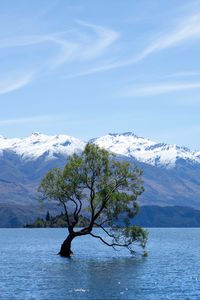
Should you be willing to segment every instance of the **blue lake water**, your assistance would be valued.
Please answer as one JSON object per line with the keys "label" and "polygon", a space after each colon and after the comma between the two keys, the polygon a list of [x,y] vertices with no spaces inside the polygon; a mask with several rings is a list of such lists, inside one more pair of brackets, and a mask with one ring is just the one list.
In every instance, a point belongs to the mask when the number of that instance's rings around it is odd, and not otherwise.
{"label": "blue lake water", "polygon": [[57,253],[66,233],[66,229],[0,229],[0,299],[43,299],[47,300],[54,299],[125,299],[144,300],[171,299],[175,300],[200,299],[200,229],[149,229],[148,258],[134,258],[125,250],[116,251],[107,247],[97,240],[90,237],[81,237],[74,240],[73,247],[74,255],[72,259],[61,258]]}

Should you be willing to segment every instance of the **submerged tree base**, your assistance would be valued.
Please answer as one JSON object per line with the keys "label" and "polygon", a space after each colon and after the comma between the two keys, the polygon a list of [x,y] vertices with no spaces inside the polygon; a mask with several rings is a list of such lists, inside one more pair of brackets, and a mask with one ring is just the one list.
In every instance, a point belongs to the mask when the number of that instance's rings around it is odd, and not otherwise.
{"label": "submerged tree base", "polygon": [[63,257],[70,258],[71,258],[71,257],[73,254],[74,253],[70,250],[66,251],[63,251],[65,252],[61,251],[57,254],[61,256]]}
{"label": "submerged tree base", "polygon": [[72,250],[71,249],[71,243],[73,239],[75,236],[73,234],[69,234],[67,238],[64,241],[61,246],[60,250],[61,251],[57,254],[63,257],[65,257],[70,258],[73,254]]}

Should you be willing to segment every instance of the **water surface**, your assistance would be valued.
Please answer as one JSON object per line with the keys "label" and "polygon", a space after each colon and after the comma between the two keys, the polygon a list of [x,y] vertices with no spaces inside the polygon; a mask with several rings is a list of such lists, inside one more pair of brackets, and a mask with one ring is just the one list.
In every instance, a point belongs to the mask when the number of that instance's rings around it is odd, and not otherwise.
{"label": "water surface", "polygon": [[17,299],[43,299],[48,300],[55,299],[59,300],[70,299],[127,299],[144,300],[171,299],[175,300],[200,299],[200,229],[171,229],[149,229],[149,235],[148,250],[149,256],[145,258],[134,258],[125,250],[116,251],[103,245],[100,241],[87,236],[78,238],[74,241],[73,250],[75,254],[72,259],[61,258],[57,253],[66,233],[66,229],[0,229],[0,299],[10,300]]}

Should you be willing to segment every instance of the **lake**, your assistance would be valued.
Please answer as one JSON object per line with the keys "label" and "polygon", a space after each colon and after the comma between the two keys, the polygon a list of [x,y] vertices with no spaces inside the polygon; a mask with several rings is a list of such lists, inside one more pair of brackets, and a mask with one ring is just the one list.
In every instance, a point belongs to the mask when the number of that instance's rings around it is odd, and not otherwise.
{"label": "lake", "polygon": [[144,300],[171,299],[175,300],[200,299],[200,228],[177,229],[171,228],[160,229],[149,229],[149,239],[147,247],[149,257],[132,257],[126,249],[116,251],[103,245],[100,241],[87,236],[74,239],[73,247],[74,255],[72,259],[62,258],[56,254],[59,250],[60,245],[65,237],[66,229],[0,229],[0,251],[1,255],[0,266],[0,299],[7,300],[22,299],[54,299],[58,300],[65,299],[125,299]]}

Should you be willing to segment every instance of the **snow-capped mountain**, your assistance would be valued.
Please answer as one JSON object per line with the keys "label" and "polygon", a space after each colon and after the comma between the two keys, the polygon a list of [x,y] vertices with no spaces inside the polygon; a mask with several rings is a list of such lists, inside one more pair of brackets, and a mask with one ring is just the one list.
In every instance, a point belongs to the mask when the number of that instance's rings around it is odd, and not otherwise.
{"label": "snow-capped mountain", "polygon": [[170,145],[163,143],[159,143],[137,136],[130,132],[120,134],[109,134],[99,138],[91,140],[92,142],[105,149],[116,154],[125,156],[136,159],[137,161],[141,162],[155,166],[163,166],[169,168],[173,168],[178,160],[182,159],[194,163],[200,163],[200,151],[198,155],[186,148],[175,145]]}
{"label": "snow-capped mountain", "polygon": [[[129,131],[128,133],[118,134],[110,134],[88,141],[94,143],[103,148],[118,155],[125,156],[150,165],[169,168],[173,168],[178,160],[184,160],[196,164],[200,164],[200,152],[193,152],[186,148],[175,145],[167,145],[169,144],[155,142],[145,138],[139,137]],[[8,139],[0,135],[0,156],[2,156],[4,151],[10,151],[16,154],[22,159],[31,161],[45,155],[46,160],[56,159],[60,155],[64,156],[65,158],[75,152],[80,152],[84,149],[86,142],[67,135],[60,135],[50,136],[38,133],[34,133],[30,136],[25,138],[14,138]]]}
{"label": "snow-capped mountain", "polygon": [[50,136],[38,133],[34,133],[30,136],[25,138],[14,138],[8,139],[0,135],[0,155],[3,155],[3,151],[8,150],[13,152],[18,155],[23,159],[28,160],[33,160],[37,159],[45,154],[47,159],[54,159],[58,154],[62,155],[66,157],[76,152],[80,152],[84,149],[85,143],[73,137],[66,135],[62,135]]}

